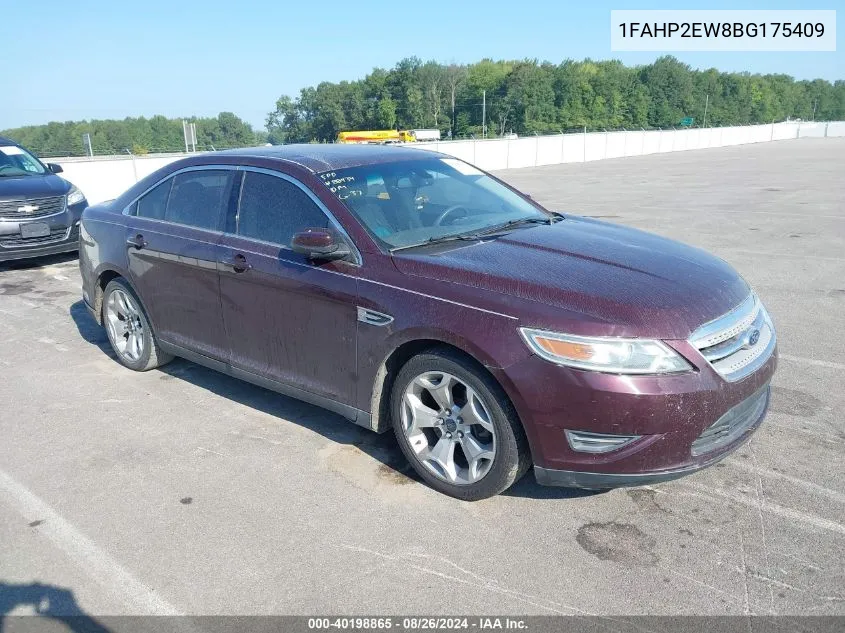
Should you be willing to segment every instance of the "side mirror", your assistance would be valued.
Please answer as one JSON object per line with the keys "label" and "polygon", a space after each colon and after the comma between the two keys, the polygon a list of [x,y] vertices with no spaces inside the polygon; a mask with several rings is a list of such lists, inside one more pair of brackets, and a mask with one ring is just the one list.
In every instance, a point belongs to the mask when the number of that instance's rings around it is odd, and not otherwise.
{"label": "side mirror", "polygon": [[351,253],[347,244],[343,241],[331,230],[320,228],[310,228],[294,234],[291,244],[291,249],[295,252],[302,254],[309,259],[318,260],[336,260],[345,258]]}
{"label": "side mirror", "polygon": [[59,164],[53,163],[48,163],[47,166],[50,171],[55,174],[58,174],[63,172],[63,168]]}

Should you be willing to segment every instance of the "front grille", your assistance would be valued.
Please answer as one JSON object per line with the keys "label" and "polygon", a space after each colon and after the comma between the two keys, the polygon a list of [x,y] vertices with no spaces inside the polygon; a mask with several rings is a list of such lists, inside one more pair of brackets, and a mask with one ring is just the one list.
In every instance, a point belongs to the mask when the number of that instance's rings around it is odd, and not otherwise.
{"label": "front grille", "polygon": [[741,437],[746,431],[754,426],[761,420],[767,409],[770,390],[768,384],[751,396],[731,409],[709,427],[691,444],[691,455],[697,456],[717,450],[732,443]]}
{"label": "front grille", "polygon": [[771,319],[759,299],[752,293],[740,306],[725,315],[698,328],[690,337],[690,342],[704,357],[716,371],[728,381],[737,381],[752,373],[767,361],[775,347],[776,335]]}
{"label": "front grille", "polygon": [[0,218],[7,219],[25,219],[41,217],[62,212],[65,208],[65,196],[0,201]]}
{"label": "front grille", "polygon": [[68,239],[70,228],[52,229],[50,235],[36,238],[23,238],[19,235],[7,236],[0,237],[0,246],[7,248],[21,248],[60,242]]}

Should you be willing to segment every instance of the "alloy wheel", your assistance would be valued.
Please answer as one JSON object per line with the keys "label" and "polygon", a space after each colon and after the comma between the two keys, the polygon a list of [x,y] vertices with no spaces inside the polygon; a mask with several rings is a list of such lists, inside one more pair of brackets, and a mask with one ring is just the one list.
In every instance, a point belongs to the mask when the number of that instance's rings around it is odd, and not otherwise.
{"label": "alloy wheel", "polygon": [[468,485],[479,481],[491,470],[496,452],[496,438],[494,425],[488,408],[476,392],[466,383],[453,375],[438,371],[428,371],[410,381],[403,394],[401,410],[402,429],[416,457],[423,466],[441,480],[454,485]]}
{"label": "alloy wheel", "polygon": [[106,305],[106,322],[110,338],[117,353],[130,362],[136,362],[141,359],[144,352],[145,344],[144,329],[139,308],[131,296],[122,290],[116,289],[110,293]]}

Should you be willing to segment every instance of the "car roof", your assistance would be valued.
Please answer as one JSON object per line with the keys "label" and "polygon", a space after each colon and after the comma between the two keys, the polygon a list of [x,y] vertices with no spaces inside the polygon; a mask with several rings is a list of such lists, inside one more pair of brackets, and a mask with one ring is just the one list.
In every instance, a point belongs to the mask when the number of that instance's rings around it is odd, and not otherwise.
{"label": "car roof", "polygon": [[14,141],[5,137],[0,136],[0,144],[8,146],[9,145],[13,145],[17,146],[19,144]]}
{"label": "car roof", "polygon": [[274,158],[294,162],[315,173],[357,166],[407,160],[422,159],[436,157],[443,158],[447,155],[434,152],[398,145],[352,144],[291,144],[227,150],[204,155],[207,156],[216,154],[231,156]]}

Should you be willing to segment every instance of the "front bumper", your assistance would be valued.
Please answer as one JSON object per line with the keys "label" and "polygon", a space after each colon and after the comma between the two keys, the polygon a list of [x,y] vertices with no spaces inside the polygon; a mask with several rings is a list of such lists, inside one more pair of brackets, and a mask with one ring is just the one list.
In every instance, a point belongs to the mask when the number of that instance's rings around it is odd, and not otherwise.
{"label": "front bumper", "polygon": [[[768,387],[777,365],[777,348],[755,372],[736,382],[725,381],[685,340],[669,343],[694,364],[694,370],[680,374],[660,376],[622,376],[583,371],[555,365],[533,356],[504,369],[491,369],[512,399],[528,436],[537,479],[540,484],[598,489],[640,485],[679,478],[707,467],[722,459],[742,445],[764,420],[768,403]],[[621,448],[604,453],[592,453],[573,449],[566,437],[566,430],[638,437]],[[734,410],[743,411],[742,405],[764,392],[766,401],[745,416],[744,423],[726,430],[715,424]],[[706,430],[705,440],[723,429],[725,433],[723,442],[709,443],[700,439]]]}
{"label": "front bumper", "polygon": [[[762,423],[768,409],[770,394],[770,389],[767,384],[760,393],[752,395],[749,400],[759,396],[765,400],[762,409],[751,418],[743,421],[732,435],[728,434],[729,440],[693,464],[675,468],[645,472],[623,474],[617,473],[598,473],[548,469],[537,466],[534,467],[536,480],[540,485],[590,489],[606,489],[646,485],[674,480],[697,472],[715,464],[727,457],[745,443]],[[743,406],[747,400],[734,407],[734,411]]]}
{"label": "front bumper", "polygon": [[[78,250],[79,238],[79,222],[83,211],[88,203],[84,201],[78,204],[67,207],[63,212],[49,216],[32,218],[31,220],[11,219],[0,218],[0,262],[71,252]],[[20,225],[29,222],[44,222],[50,227],[50,235],[42,237],[25,239],[21,237]]]}
{"label": "front bumper", "polygon": [[78,249],[78,227],[72,227],[66,231],[65,236],[53,241],[46,243],[38,243],[11,248],[7,248],[0,245],[0,262],[31,258],[77,251]]}

